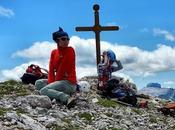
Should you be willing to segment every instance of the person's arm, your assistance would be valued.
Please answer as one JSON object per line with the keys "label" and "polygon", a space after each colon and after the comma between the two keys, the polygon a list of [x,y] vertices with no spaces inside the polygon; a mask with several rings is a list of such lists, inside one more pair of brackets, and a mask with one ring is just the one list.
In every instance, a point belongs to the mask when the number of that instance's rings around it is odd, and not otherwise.
{"label": "person's arm", "polygon": [[74,69],[75,63],[75,53],[73,48],[69,48],[67,52],[66,53],[66,54],[63,59],[62,59],[59,67],[57,71],[56,80],[61,80],[65,79],[70,76],[72,69]]}
{"label": "person's arm", "polygon": [[55,76],[54,72],[55,74],[54,69],[54,51],[52,51],[50,59],[49,66],[48,79],[48,83],[51,83],[55,81]]}
{"label": "person's arm", "polygon": [[121,60],[116,60],[117,66],[115,69],[117,71],[123,69],[123,67],[120,61]]}

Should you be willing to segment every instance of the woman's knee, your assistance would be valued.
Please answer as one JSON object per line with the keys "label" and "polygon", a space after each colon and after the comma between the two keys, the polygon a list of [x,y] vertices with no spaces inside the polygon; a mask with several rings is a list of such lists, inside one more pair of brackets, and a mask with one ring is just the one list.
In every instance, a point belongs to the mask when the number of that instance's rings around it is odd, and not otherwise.
{"label": "woman's knee", "polygon": [[48,90],[49,89],[45,87],[41,89],[40,92],[41,95],[47,95]]}
{"label": "woman's knee", "polygon": [[39,90],[46,86],[47,84],[47,79],[40,79],[36,81],[35,84],[36,89]]}

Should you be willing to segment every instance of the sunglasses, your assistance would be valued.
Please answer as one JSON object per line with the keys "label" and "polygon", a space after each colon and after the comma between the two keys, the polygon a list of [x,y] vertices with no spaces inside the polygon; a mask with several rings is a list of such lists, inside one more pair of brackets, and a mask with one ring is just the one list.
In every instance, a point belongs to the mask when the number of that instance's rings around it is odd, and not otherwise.
{"label": "sunglasses", "polygon": [[66,37],[61,37],[63,38],[57,38],[56,40],[57,42],[64,41],[69,41],[70,39]]}

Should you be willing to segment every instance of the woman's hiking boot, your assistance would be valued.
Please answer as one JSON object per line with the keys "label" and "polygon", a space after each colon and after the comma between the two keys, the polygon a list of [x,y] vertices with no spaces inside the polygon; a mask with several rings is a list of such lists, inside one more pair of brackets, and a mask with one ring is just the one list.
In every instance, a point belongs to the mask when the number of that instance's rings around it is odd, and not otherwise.
{"label": "woman's hiking boot", "polygon": [[68,109],[73,108],[76,104],[76,98],[74,97],[70,97],[67,102],[67,105],[66,105]]}

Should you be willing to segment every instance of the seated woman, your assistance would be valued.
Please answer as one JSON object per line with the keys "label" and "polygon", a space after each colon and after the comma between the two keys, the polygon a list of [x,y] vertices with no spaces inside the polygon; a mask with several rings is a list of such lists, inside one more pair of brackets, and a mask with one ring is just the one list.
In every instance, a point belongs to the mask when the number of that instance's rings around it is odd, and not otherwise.
{"label": "seated woman", "polygon": [[41,79],[36,81],[35,85],[42,95],[46,95],[52,99],[55,99],[63,104],[67,105],[68,108],[72,107],[75,103],[75,98],[71,98],[71,95],[76,92],[76,86],[77,80],[76,80],[75,61],[75,52],[73,48],[68,46],[69,42],[69,37],[67,33],[62,30],[64,29],[60,28],[59,29],[59,30],[53,33],[53,39],[57,45],[57,48],[53,50],[52,49],[49,65],[48,79]]}
{"label": "seated woman", "polygon": [[108,80],[112,77],[112,72],[118,71],[119,70],[123,68],[123,67],[120,61],[116,59],[116,57],[115,53],[111,50],[105,50],[107,51],[103,51],[102,55],[102,59],[100,63],[98,65],[98,81],[99,79],[98,85],[98,89],[102,90],[106,88],[106,84]]}

